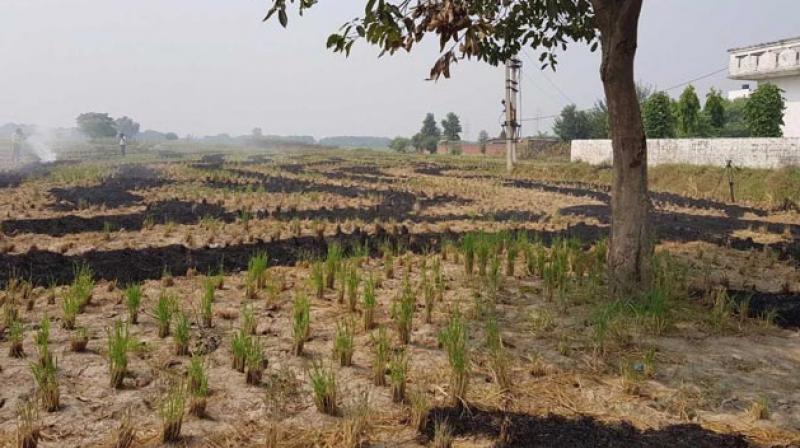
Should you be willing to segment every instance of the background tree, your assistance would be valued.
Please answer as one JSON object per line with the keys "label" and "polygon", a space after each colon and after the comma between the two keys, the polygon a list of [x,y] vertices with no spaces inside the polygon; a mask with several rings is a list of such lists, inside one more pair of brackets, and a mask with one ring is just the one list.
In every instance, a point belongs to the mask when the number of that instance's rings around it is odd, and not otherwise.
{"label": "background tree", "polygon": [[409,148],[410,148],[412,143],[410,139],[403,137],[395,137],[389,144],[389,148],[394,151],[400,153],[404,153],[408,152]]}
{"label": "background tree", "polygon": [[643,110],[643,116],[645,132],[648,138],[675,138],[675,118],[673,115],[673,108],[670,97],[664,92],[656,92],[644,103]]}
{"label": "background tree", "polygon": [[449,112],[445,119],[441,122],[443,131],[442,133],[445,139],[449,141],[461,141],[460,134],[462,132],[462,128],[459,117],[455,113]]}
{"label": "background tree", "polygon": [[172,141],[177,140],[179,138],[177,134],[173,132],[167,132],[165,135],[166,140]]}
{"label": "background tree", "polygon": [[725,125],[725,107],[723,98],[720,91],[712,87],[706,95],[706,100],[703,111],[708,118],[710,126],[718,133]]}
{"label": "background tree", "polygon": [[90,112],[79,115],[76,120],[77,127],[82,133],[90,138],[95,139],[107,137],[115,137],[117,133],[114,120],[106,113],[94,113]]}
{"label": "background tree", "polygon": [[[335,51],[349,54],[355,41],[362,39],[390,54],[400,50],[411,51],[426,35],[433,34],[438,37],[441,53],[430,72],[430,78],[449,77],[451,65],[460,59],[473,57],[493,65],[498,65],[517,55],[524,46],[540,50],[539,59],[543,67],[554,67],[557,52],[571,42],[586,42],[592,50],[600,46],[602,50],[600,73],[608,107],[614,161],[611,202],[612,216],[610,246],[608,261],[613,289],[623,294],[641,290],[648,282],[648,264],[652,249],[648,216],[650,205],[647,184],[647,157],[646,142],[634,77],[634,63],[638,40],[638,25],[643,0],[400,0],[365,0],[364,14],[345,24],[327,40],[327,46]],[[287,4],[298,5],[301,13],[318,2],[310,0],[273,0],[265,21],[276,15],[283,26],[288,23]]]}
{"label": "background tree", "polygon": [[609,123],[608,110],[604,100],[598,100],[590,111],[587,111],[589,123],[591,130],[591,138],[596,139],[607,139],[609,136]]}
{"label": "background tree", "polygon": [[412,139],[413,146],[419,151],[426,151],[430,153],[435,153],[442,134],[432,113],[428,113],[423,122],[421,129]]}
{"label": "background tree", "polygon": [[720,137],[735,138],[741,138],[752,137],[745,116],[745,110],[748,98],[740,98],[732,101],[724,100],[723,105],[725,109],[725,124],[718,134]]}
{"label": "background tree", "polygon": [[263,137],[263,132],[262,128],[258,127],[254,127],[251,132],[251,136],[254,138],[259,139]]}
{"label": "background tree", "polygon": [[562,141],[567,141],[592,138],[593,130],[593,124],[588,113],[585,111],[577,110],[576,104],[571,104],[564,107],[558,117],[554,120],[553,131]]}
{"label": "background tree", "polygon": [[744,110],[745,119],[751,134],[754,137],[780,137],[783,135],[782,130],[784,123],[785,100],[782,95],[783,91],[775,85],[767,83],[763,83],[753,92],[746,104]]}
{"label": "background tree", "polygon": [[684,137],[691,137],[698,136],[700,127],[700,116],[701,106],[694,87],[690,84],[684,90],[680,96],[677,105],[678,133]]}
{"label": "background tree", "polygon": [[124,116],[115,120],[115,126],[117,133],[125,134],[127,137],[131,138],[135,137],[139,134],[140,128],[140,124],[136,122],[132,119],[126,116]]}
{"label": "background tree", "polygon": [[478,141],[481,154],[485,154],[486,153],[487,145],[489,138],[489,136],[486,130],[481,130],[478,136]]}

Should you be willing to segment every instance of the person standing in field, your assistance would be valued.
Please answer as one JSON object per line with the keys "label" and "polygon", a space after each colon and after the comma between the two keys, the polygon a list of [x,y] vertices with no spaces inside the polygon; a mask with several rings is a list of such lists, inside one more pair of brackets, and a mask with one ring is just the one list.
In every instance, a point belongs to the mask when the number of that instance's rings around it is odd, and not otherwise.
{"label": "person standing in field", "polygon": [[121,154],[124,158],[126,154],[127,144],[127,139],[124,133],[120,133],[120,138],[119,143]]}
{"label": "person standing in field", "polygon": [[20,161],[21,147],[24,141],[25,137],[24,133],[22,132],[21,128],[17,128],[14,132],[11,137],[12,163],[14,167],[18,166]]}

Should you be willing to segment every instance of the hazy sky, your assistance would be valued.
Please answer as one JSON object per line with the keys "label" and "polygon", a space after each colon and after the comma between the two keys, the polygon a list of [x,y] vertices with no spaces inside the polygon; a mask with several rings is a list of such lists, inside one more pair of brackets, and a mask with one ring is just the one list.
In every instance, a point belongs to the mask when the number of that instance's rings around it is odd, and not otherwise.
{"label": "hazy sky", "polygon": [[[325,0],[284,31],[274,22],[265,24],[260,21],[270,2],[263,0],[4,0],[0,1],[0,124],[11,121],[54,126],[72,126],[78,113],[92,111],[131,116],[147,128],[184,134],[249,133],[254,126],[275,134],[408,136],[417,130],[426,111],[440,116],[452,110],[461,116],[468,137],[473,137],[482,129],[497,134],[503,83],[503,70],[470,61],[456,66],[453,79],[436,82],[424,81],[438,49],[432,40],[412,54],[378,58],[376,50],[365,45],[355,47],[349,60],[325,50],[326,36],[360,11],[365,0]],[[727,66],[727,48],[799,35],[800,0],[644,0],[636,78],[663,89]],[[562,54],[556,72],[540,72],[523,54],[523,116],[556,114],[569,101],[588,108],[602,93],[598,72],[599,56],[576,44]],[[738,86],[723,74],[695,83],[703,93],[710,85],[728,89]],[[526,122],[525,133],[535,133],[536,122]],[[549,121],[539,124],[543,131],[550,126]]]}

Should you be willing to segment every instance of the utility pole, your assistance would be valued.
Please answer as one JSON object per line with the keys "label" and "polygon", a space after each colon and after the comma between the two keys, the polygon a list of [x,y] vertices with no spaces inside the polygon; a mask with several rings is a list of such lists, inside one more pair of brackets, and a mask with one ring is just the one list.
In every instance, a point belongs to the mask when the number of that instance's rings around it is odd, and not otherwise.
{"label": "utility pole", "polygon": [[506,135],[506,142],[507,152],[506,157],[507,169],[510,173],[517,160],[516,148],[519,135],[518,106],[518,99],[520,90],[519,81],[520,70],[522,65],[520,59],[512,58],[506,62],[505,99],[504,103],[505,105],[506,118],[504,127]]}

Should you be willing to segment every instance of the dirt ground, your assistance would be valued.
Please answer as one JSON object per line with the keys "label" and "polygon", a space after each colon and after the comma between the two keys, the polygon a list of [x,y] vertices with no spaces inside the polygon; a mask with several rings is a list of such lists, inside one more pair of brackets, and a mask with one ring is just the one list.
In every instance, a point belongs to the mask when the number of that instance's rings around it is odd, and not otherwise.
{"label": "dirt ground", "polygon": [[[800,240],[800,214],[664,193],[653,194],[657,253],[669,255],[683,275],[668,310],[646,315],[620,313],[618,320],[603,320],[618,301],[604,292],[602,278],[592,288],[573,267],[569,289],[554,300],[543,277],[527,270],[525,253],[514,255],[515,273],[505,272],[505,257],[498,282],[465,271],[461,239],[472,232],[506,232],[545,247],[571,237],[578,253],[593,254],[607,236],[610,216],[607,188],[573,182],[545,182],[526,175],[526,161],[514,175],[503,175],[499,163],[477,158],[393,156],[369,152],[335,152],[191,157],[138,163],[62,164],[5,176],[0,184],[0,282],[7,287],[0,297],[4,312],[0,335],[0,446],[17,446],[19,407],[40,397],[30,364],[38,363],[36,335],[44,316],[51,321],[50,350],[57,361],[60,404],[55,412],[40,411],[34,420],[43,447],[112,447],[127,413],[132,419],[136,446],[161,446],[164,393],[185,377],[191,356],[177,356],[171,337],[159,338],[153,310],[162,292],[174,295],[190,323],[190,353],[204,360],[210,389],[205,417],[185,415],[177,446],[218,447],[281,446],[296,447],[429,447],[446,424],[456,447],[695,447],[800,446]],[[362,280],[355,312],[338,301],[338,286],[316,297],[312,283],[314,264],[336,243],[347,249],[367,247],[356,262],[361,279],[376,279],[375,324],[386,328],[394,349],[401,347],[391,310],[404,286],[404,272],[416,300],[408,355],[407,400],[396,404],[389,387],[373,386],[374,331],[363,329]],[[132,283],[141,283],[142,305],[138,324],[128,325],[135,342],[121,389],[110,387],[107,332],[115,322],[129,320],[123,292]],[[267,366],[258,384],[246,384],[245,375],[232,368],[232,338],[242,326],[242,310],[252,310]],[[460,405],[454,407],[449,358],[438,336],[459,310],[468,333],[469,387]],[[79,266],[89,267],[95,281],[90,302],[77,317],[77,326],[87,329],[88,345],[84,353],[70,350],[75,331],[63,328],[65,298]],[[308,372],[319,362],[336,373],[338,416],[318,412]],[[311,297],[309,336],[301,356],[293,355],[293,301],[300,291]],[[332,355],[338,322],[356,321],[352,366],[340,367]],[[499,384],[495,354],[486,344],[489,315],[498,321],[508,380]],[[425,323],[424,280],[435,261],[441,262],[442,280],[429,323]],[[258,252],[268,254],[267,285],[248,295],[247,265]],[[212,327],[201,325],[200,304],[208,278],[223,278],[214,296]],[[8,312],[15,309],[23,330],[23,357],[12,357]],[[32,290],[22,293],[8,285],[28,281]],[[415,426],[413,413],[427,410],[423,423]],[[393,260],[382,256],[388,246],[395,248]]]}

